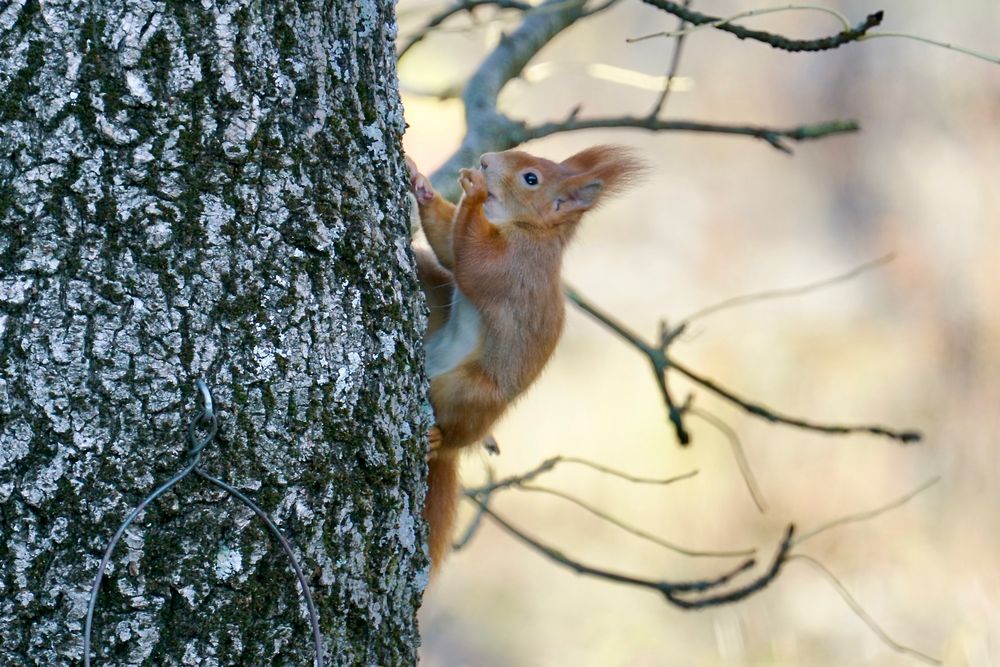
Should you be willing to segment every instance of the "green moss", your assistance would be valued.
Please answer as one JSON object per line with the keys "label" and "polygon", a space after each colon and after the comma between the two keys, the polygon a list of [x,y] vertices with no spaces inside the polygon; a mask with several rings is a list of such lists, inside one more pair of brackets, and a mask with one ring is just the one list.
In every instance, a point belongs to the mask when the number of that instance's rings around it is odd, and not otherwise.
{"label": "green moss", "polygon": [[[285,19],[286,12],[282,11],[275,12],[274,24],[271,30],[271,34],[280,55],[286,59],[292,59],[296,57],[295,50],[299,43],[294,30]],[[293,9],[292,15],[297,14]]]}
{"label": "green moss", "polygon": [[166,94],[173,52],[173,46],[164,31],[158,31],[150,38],[142,52],[138,63],[139,67],[147,72],[147,83],[154,98],[162,100],[167,98]]}
{"label": "green moss", "polygon": [[42,71],[44,62],[45,43],[40,40],[32,40],[29,44],[25,57],[26,61],[24,66],[16,72],[0,99],[0,123],[5,123],[11,120],[25,116],[27,111],[25,103],[36,95],[39,89],[34,81],[35,75]]}

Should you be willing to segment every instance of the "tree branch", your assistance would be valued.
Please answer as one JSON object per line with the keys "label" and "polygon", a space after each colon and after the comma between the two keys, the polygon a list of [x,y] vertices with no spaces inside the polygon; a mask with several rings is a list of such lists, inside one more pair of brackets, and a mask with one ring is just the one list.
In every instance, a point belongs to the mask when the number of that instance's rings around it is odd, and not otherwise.
{"label": "tree branch", "polygon": [[884,14],[881,10],[868,15],[866,19],[851,29],[847,29],[828,37],[810,40],[794,39],[764,31],[751,29],[729,23],[723,18],[707,15],[687,8],[679,3],[668,0],[642,0],[647,4],[654,6],[694,25],[712,24],[715,29],[733,34],[740,39],[750,39],[768,44],[775,48],[791,52],[813,52],[834,49],[851,42],[857,41],[866,35],[869,30],[881,24]]}
{"label": "tree branch", "polygon": [[782,414],[770,408],[744,399],[713,381],[670,359],[669,363],[671,367],[689,379],[753,415],[773,423],[778,423],[803,429],[833,435],[845,435],[859,433],[866,433],[895,440],[903,444],[910,444],[921,440],[922,436],[918,431],[899,431],[876,425],[860,425],[826,424]]}
{"label": "tree branch", "polygon": [[843,516],[836,518],[800,535],[794,540],[793,545],[797,545],[825,531],[850,523],[867,521],[904,505],[918,495],[941,481],[941,477],[935,476],[914,490],[901,497],[874,509]]}
{"label": "tree branch", "polygon": [[[723,592],[715,592],[731,582],[734,578],[752,568],[757,562],[752,558],[733,569],[716,578],[678,582],[646,579],[591,566],[571,558],[517,529],[490,509],[475,496],[466,494],[488,516],[511,535],[551,560],[578,573],[620,583],[651,589],[660,592],[669,603],[684,609],[694,609],[731,603],[745,598],[763,589],[774,580],[787,558],[795,528],[790,525],[769,568],[755,579],[743,586]],[[703,597],[691,599],[685,596],[702,593]]]}
{"label": "tree branch", "polygon": [[755,554],[755,549],[727,550],[697,550],[675,544],[617,518],[587,502],[570,494],[554,488],[524,484],[515,487],[523,491],[548,494],[562,499],[575,505],[606,522],[610,523],[623,531],[642,539],[689,557],[707,557],[716,558],[749,557]]}
{"label": "tree branch", "polygon": [[[673,86],[673,82],[677,74],[679,67],[684,44],[687,36],[683,31],[687,27],[687,23],[682,17],[678,22],[678,30],[682,32],[676,36],[673,50],[671,56],[670,62],[663,88],[648,117],[654,119],[659,115],[664,106]],[[683,5],[685,9],[689,8],[692,0],[684,0]]]}
{"label": "tree branch", "polygon": [[702,308],[685,317],[681,321],[682,325],[687,325],[696,320],[721,311],[762,301],[799,296],[831,287],[852,279],[864,273],[881,267],[892,261],[896,257],[892,252],[856,266],[845,272],[835,276],[799,285],[758,291],[731,297]]}
{"label": "tree branch", "polygon": [[[921,440],[921,433],[912,430],[898,431],[877,425],[851,425],[820,423],[779,413],[772,409],[740,397],[732,391],[680,364],[666,354],[666,350],[671,340],[676,340],[676,335],[664,337],[664,341],[659,348],[651,346],[621,324],[592,305],[570,287],[564,285],[564,291],[568,299],[586,313],[603,324],[634,347],[647,356],[653,367],[657,382],[663,387],[661,376],[673,369],[693,382],[734,404],[750,414],[771,422],[832,435],[844,435],[858,433],[867,433],[895,440],[903,444],[909,444]],[[677,409],[670,400],[667,404],[672,422],[675,418]],[[682,428],[677,429],[678,441],[685,443],[686,431]]]}
{"label": "tree branch", "polygon": [[435,15],[406,42],[399,50],[397,59],[402,59],[411,48],[421,41],[434,29],[456,14],[473,10],[478,7],[485,6],[494,6],[500,9],[514,9],[522,11],[531,10],[531,5],[514,0],[461,0],[457,3],[449,6]]}
{"label": "tree branch", "polygon": [[791,154],[792,150],[782,139],[788,139],[798,142],[822,138],[831,135],[855,132],[860,129],[859,124],[852,120],[838,120],[789,128],[775,128],[752,125],[731,125],[690,121],[669,120],[659,120],[654,117],[642,117],[626,116],[603,118],[579,119],[572,116],[563,121],[547,123],[533,127],[526,127],[519,133],[522,141],[534,140],[556,133],[589,129],[610,128],[624,128],[643,129],[651,131],[674,131],[742,135],[764,140],[779,151]]}
{"label": "tree branch", "polygon": [[907,654],[925,663],[933,665],[942,665],[943,661],[911,647],[901,644],[888,635],[874,619],[854,598],[847,589],[827,567],[817,560],[809,556],[801,554],[788,556],[787,560],[805,562],[826,576],[845,602],[851,609],[869,628],[882,642],[897,652]]}
{"label": "tree branch", "polygon": [[585,0],[546,0],[525,15],[519,27],[504,38],[479,66],[466,85],[462,95],[465,110],[466,134],[459,148],[431,177],[432,183],[446,198],[458,197],[458,186],[453,180],[459,169],[477,163],[481,153],[511,148],[522,142],[521,136],[523,125],[506,117],[497,109],[497,99],[505,84],[518,75],[528,62],[554,37],[586,14],[584,7]]}
{"label": "tree branch", "polygon": [[751,468],[749,461],[746,456],[738,433],[724,421],[709,412],[696,408],[691,407],[685,413],[700,418],[715,428],[729,441],[735,460],[750,494],[759,512],[763,513],[767,512],[768,507]]}

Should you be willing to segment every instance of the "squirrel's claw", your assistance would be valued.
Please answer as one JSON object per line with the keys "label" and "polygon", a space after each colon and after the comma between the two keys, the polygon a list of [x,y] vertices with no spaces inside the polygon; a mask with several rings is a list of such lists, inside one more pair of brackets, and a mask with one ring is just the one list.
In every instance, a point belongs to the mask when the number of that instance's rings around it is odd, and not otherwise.
{"label": "squirrel's claw", "polygon": [[428,203],[434,199],[434,191],[429,181],[419,170],[416,164],[409,156],[405,156],[406,164],[410,180],[410,189],[416,197],[419,203],[424,204]]}
{"label": "squirrel's claw", "polygon": [[428,461],[434,459],[442,446],[442,435],[439,427],[435,426],[427,431],[428,447],[426,457]]}
{"label": "squirrel's claw", "polygon": [[460,169],[459,183],[463,190],[467,198],[474,200],[485,201],[489,193],[486,185],[485,178],[481,171],[472,169]]}

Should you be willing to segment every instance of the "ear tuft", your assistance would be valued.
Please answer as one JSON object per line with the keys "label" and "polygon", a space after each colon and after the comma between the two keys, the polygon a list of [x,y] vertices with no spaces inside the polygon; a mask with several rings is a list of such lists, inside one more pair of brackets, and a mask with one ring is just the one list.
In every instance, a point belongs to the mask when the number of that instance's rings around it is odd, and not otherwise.
{"label": "ear tuft", "polygon": [[574,192],[580,194],[573,197],[579,208],[589,209],[612,196],[620,193],[638,181],[649,169],[647,163],[637,156],[632,149],[617,145],[599,145],[584,150],[563,161],[561,165],[578,175],[572,178]]}

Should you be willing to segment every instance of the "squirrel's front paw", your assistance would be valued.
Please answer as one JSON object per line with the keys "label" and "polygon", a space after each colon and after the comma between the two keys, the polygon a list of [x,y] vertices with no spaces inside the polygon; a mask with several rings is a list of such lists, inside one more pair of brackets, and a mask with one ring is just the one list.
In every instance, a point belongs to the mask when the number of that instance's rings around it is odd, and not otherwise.
{"label": "squirrel's front paw", "polygon": [[481,171],[470,169],[460,169],[459,183],[463,190],[467,199],[474,201],[485,201],[489,194],[484,177]]}
{"label": "squirrel's front paw", "polygon": [[405,156],[406,164],[410,179],[410,186],[411,190],[417,199],[419,203],[424,204],[431,202],[434,198],[434,191],[428,179],[420,172],[415,163],[409,156]]}

